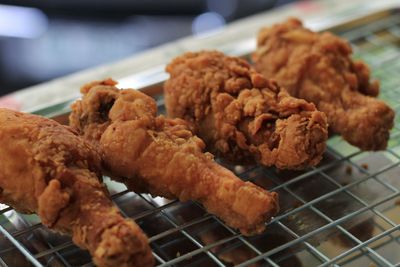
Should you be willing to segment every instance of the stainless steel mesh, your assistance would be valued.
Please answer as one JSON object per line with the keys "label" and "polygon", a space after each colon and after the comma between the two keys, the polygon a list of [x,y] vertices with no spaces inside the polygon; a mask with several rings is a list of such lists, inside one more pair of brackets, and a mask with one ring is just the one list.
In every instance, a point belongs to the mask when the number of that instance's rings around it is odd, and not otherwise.
{"label": "stainless steel mesh", "polygon": [[[317,167],[300,172],[284,171],[256,166],[231,166],[224,164],[242,178],[279,193],[281,201],[281,213],[269,223],[265,234],[246,238],[228,227],[216,217],[207,213],[201,206],[193,202],[181,202],[129,192],[122,185],[106,179],[114,200],[124,215],[133,218],[148,235],[158,265],[167,266],[325,266],[400,266],[400,198],[400,17],[397,11],[391,11],[377,19],[371,20],[363,26],[338,27],[333,30],[352,42],[356,58],[364,59],[373,68],[373,76],[381,81],[381,97],[396,110],[396,121],[387,150],[375,153],[363,152],[343,141],[340,137],[334,136],[329,139],[328,148],[321,163]],[[69,238],[52,232],[42,226],[35,215],[23,215],[4,205],[0,205],[0,266],[93,266],[89,254],[76,247]],[[40,112],[46,115],[63,112],[66,105],[57,105]],[[162,97],[158,101],[162,110]]]}

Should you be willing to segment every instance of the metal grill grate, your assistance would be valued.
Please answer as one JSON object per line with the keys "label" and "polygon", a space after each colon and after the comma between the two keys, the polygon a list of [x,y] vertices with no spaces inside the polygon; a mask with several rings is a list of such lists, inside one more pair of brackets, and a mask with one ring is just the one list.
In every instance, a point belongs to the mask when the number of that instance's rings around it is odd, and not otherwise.
{"label": "metal grill grate", "polygon": [[[169,266],[317,266],[400,266],[400,231],[400,52],[400,17],[394,12],[384,17],[370,22],[365,26],[359,26],[336,31],[352,42],[356,56],[368,62],[374,71],[373,76],[381,80],[382,91],[380,96],[397,111],[396,121],[387,150],[375,153],[362,152],[335,136],[329,139],[328,148],[321,163],[316,167],[303,172],[281,171],[271,168],[267,169],[256,166],[227,166],[242,178],[279,193],[281,201],[281,212],[269,224],[264,234],[248,238],[242,236],[225,225],[216,217],[207,213],[201,206],[193,202],[186,203],[129,192],[121,185],[106,179],[113,195],[113,199],[125,216],[133,218],[148,235],[158,265]],[[19,214],[8,207],[0,204],[0,265],[7,266],[93,266],[88,253],[77,248],[69,238],[52,232],[40,224],[36,216]]]}

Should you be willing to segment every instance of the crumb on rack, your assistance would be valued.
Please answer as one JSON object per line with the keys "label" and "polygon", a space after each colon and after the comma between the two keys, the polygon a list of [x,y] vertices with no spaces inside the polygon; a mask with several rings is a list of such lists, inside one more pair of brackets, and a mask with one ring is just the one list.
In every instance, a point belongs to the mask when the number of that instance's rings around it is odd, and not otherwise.
{"label": "crumb on rack", "polygon": [[345,170],[346,174],[351,175],[352,175],[352,167],[351,166],[347,166]]}
{"label": "crumb on rack", "polygon": [[238,173],[243,173],[245,170],[245,168],[241,165],[236,165],[234,168],[234,172],[240,174]]}
{"label": "crumb on rack", "polygon": [[361,163],[361,167],[364,169],[368,170],[369,167],[367,163],[363,163],[362,165]]}
{"label": "crumb on rack", "polygon": [[400,206],[400,198],[395,201],[395,205]]}
{"label": "crumb on rack", "polygon": [[298,201],[294,203],[293,206],[294,209],[301,207],[303,204],[302,202]]}
{"label": "crumb on rack", "polygon": [[292,215],[287,216],[287,219],[289,222],[294,220],[295,219],[295,215],[291,214]]}

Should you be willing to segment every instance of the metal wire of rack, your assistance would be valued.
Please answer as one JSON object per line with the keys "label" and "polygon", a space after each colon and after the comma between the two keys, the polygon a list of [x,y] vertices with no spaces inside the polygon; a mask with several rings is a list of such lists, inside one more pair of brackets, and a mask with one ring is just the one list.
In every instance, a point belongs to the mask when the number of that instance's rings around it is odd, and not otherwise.
{"label": "metal wire of rack", "polygon": [[[129,192],[121,185],[106,179],[114,201],[125,216],[133,218],[148,235],[158,265],[166,266],[328,266],[400,266],[400,231],[400,70],[400,18],[395,11],[386,16],[370,22],[366,25],[355,27],[337,32],[352,43],[356,57],[366,60],[374,71],[373,76],[380,79],[382,91],[380,96],[395,109],[397,116],[387,151],[372,153],[360,151],[336,136],[330,138],[324,158],[318,166],[302,172],[284,171],[256,166],[227,166],[243,179],[251,181],[265,188],[278,192],[280,196],[281,213],[268,224],[266,232],[254,237],[244,237],[228,227],[216,217],[207,213],[202,206],[194,202],[182,202]],[[69,238],[52,232],[42,226],[35,215],[21,215],[11,208],[0,204],[0,266],[93,266],[89,254],[76,247]],[[161,99],[159,108],[163,108]]]}

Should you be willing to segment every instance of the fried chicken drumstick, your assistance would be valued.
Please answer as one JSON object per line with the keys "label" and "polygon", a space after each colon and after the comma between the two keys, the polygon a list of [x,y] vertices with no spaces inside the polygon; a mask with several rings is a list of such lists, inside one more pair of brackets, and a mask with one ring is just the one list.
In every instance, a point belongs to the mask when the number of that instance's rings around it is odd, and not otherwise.
{"label": "fried chicken drumstick", "polygon": [[382,101],[375,98],[379,92],[379,85],[377,81],[369,82],[370,72],[368,67],[364,62],[354,61],[350,58],[352,51],[350,44],[344,40],[330,33],[326,32],[319,34],[304,28],[299,20],[291,18],[284,23],[261,29],[258,36],[258,49],[253,55],[256,69],[269,78],[276,79],[281,86],[285,87],[292,96],[304,99],[315,104],[319,110],[326,113],[330,128],[350,143],[364,150],[382,150],[386,148],[389,137],[389,130],[393,127],[394,111]]}
{"label": "fried chicken drumstick", "polygon": [[79,137],[70,129],[54,121],[37,116],[12,111],[0,108],[0,202],[4,203],[23,213],[36,213],[40,216],[42,223],[51,229],[63,233],[71,234],[75,244],[90,251],[96,266],[153,266],[153,258],[147,237],[133,221],[123,218],[112,203],[104,186],[100,181],[100,157],[94,148]]}
{"label": "fried chicken drumstick", "polygon": [[93,140],[102,150],[106,172],[113,178],[126,184],[128,189],[138,192],[144,192],[169,198],[177,198],[182,201],[193,200],[200,202],[208,211],[220,217],[230,226],[239,229],[243,234],[248,235],[258,233],[264,230],[266,221],[278,211],[278,198],[275,192],[270,193],[251,183],[242,181],[231,172],[217,164],[209,153],[203,153],[204,143],[197,137],[193,135],[184,121],[179,119],[167,119],[162,116],[156,116],[157,110],[156,102],[150,97],[138,91],[130,89],[118,90],[113,80],[107,80],[100,82],[95,82],[82,87],[83,99],[73,104],[70,119],[70,125],[76,129],[88,140]]}
{"label": "fried chicken drumstick", "polygon": [[300,169],[315,165],[319,162],[325,149],[327,137],[327,124],[325,115],[315,109],[314,105],[303,100],[294,98],[290,96],[274,82],[266,79],[258,73],[245,61],[239,58],[226,56],[218,51],[204,51],[195,53],[187,53],[174,59],[166,68],[170,75],[170,79],[164,85],[165,100],[168,116],[181,118],[190,122],[195,126],[196,132],[207,144],[211,151],[236,162],[242,162],[254,159],[266,166],[275,166],[282,169]]}

